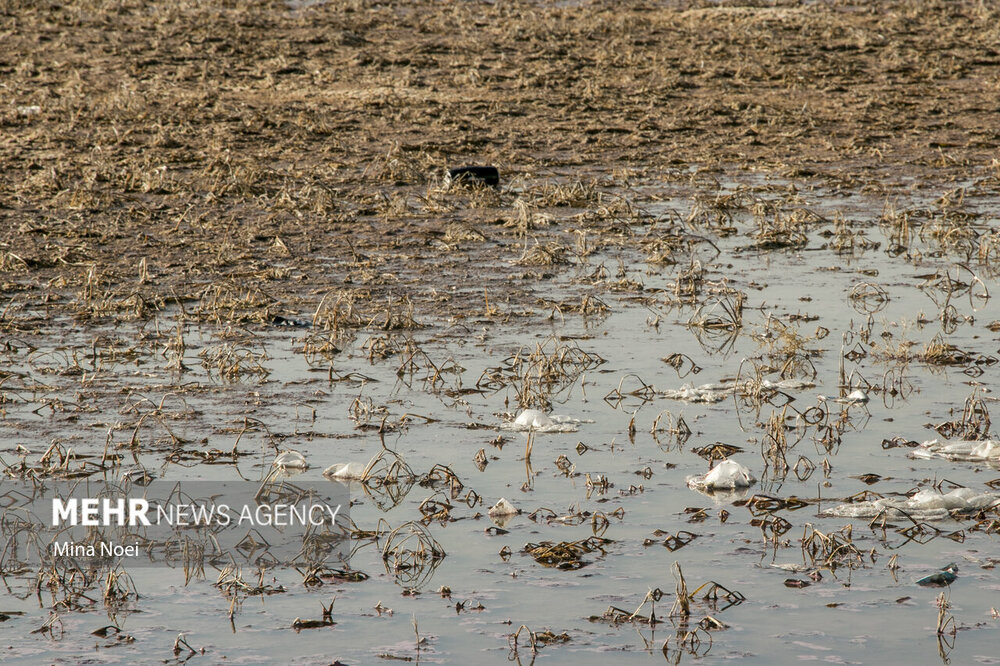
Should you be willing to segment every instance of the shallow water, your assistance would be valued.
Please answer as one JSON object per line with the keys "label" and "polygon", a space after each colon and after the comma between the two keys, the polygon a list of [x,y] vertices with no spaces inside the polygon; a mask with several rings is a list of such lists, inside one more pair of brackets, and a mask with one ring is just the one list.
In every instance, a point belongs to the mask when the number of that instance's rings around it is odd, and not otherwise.
{"label": "shallow water", "polygon": [[[215,330],[190,326],[184,358],[189,394],[176,393],[177,376],[159,363],[105,362],[96,381],[135,389],[135,413],[89,413],[69,419],[55,408],[34,413],[44,395],[68,398],[79,377],[62,371],[76,351],[86,374],[93,332],[66,327],[60,353],[44,359],[9,352],[10,368],[25,374],[6,408],[0,454],[9,465],[21,443],[37,458],[48,444],[25,440],[36,427],[58,432],[77,452],[101,455],[108,428],[162,402],[169,431],[195,448],[229,450],[238,436],[244,454],[234,465],[167,459],[167,428],[151,417],[140,433],[142,463],[166,479],[262,478],[275,454],[266,434],[304,454],[311,467],[301,476],[325,484],[320,471],[335,462],[366,462],[381,449],[379,423],[400,424],[383,438],[419,475],[442,462],[483,499],[473,508],[454,501],[452,520],[427,525],[448,556],[423,575],[413,595],[385,569],[378,546],[361,540],[350,565],[372,577],[364,582],[305,587],[294,569],[267,572],[286,593],[245,598],[230,624],[230,601],[213,586],[215,572],[186,584],[181,570],[130,570],[139,598],[114,617],[133,643],[96,639],[89,632],[110,622],[98,593],[92,606],[61,613],[62,635],[27,635],[46,620],[54,597],[34,594],[29,577],[9,576],[0,612],[23,611],[0,625],[5,662],[170,660],[178,632],[210,662],[269,663],[293,653],[304,663],[370,663],[387,654],[436,664],[479,654],[488,659],[566,663],[624,661],[783,663],[804,659],[831,662],[995,663],[1000,583],[996,532],[971,531],[972,520],[939,521],[915,538],[822,511],[863,490],[901,494],[941,482],[984,490],[1000,473],[983,463],[910,458],[906,447],[882,449],[883,439],[928,440],[939,436],[924,425],[958,418],[975,384],[990,398],[998,367],[988,362],[942,366],[881,360],[875,347],[913,340],[916,352],[940,333],[953,346],[986,357],[999,355],[998,334],[985,327],[1000,311],[976,292],[998,293],[997,279],[982,265],[916,237],[909,258],[885,254],[891,238],[877,225],[885,199],[799,186],[798,203],[788,204],[788,182],[745,173],[722,185],[645,183],[628,194],[660,222],[633,224],[634,242],[602,248],[583,263],[555,266],[546,299],[579,297],[581,280],[601,265],[643,285],[642,292],[599,294],[611,309],[604,315],[511,316],[506,323],[472,313],[463,321],[423,321],[425,328],[391,334],[420,345],[409,372],[397,375],[403,353],[370,363],[365,343],[381,334],[361,332],[332,358],[333,374],[326,359],[310,365],[301,350],[309,329],[271,330],[260,335],[268,375],[224,383],[200,366],[199,351],[219,343]],[[711,291],[726,286],[746,292],[741,328],[703,331],[688,325],[698,306],[673,303],[674,284],[691,263],[647,264],[637,246],[692,212],[694,198],[730,195],[741,187],[757,202],[780,201],[783,212],[799,206],[815,213],[800,247],[763,250],[753,247],[754,222],[745,205],[732,209],[724,232],[693,220],[685,229],[714,243],[719,253],[700,243],[694,253],[704,270],[697,303],[717,301]],[[547,352],[571,346],[604,359],[551,393],[550,411],[577,419],[575,431],[532,433],[530,468],[523,459],[529,434],[500,429],[519,410],[515,390],[465,392],[521,347],[529,354],[538,344]],[[816,384],[757,405],[737,394],[715,403],[687,403],[650,394],[628,395],[644,383],[658,391],[752,377],[752,368],[787,351],[792,333],[815,372],[795,374]],[[764,424],[788,402],[787,415],[823,406],[845,425],[837,443],[821,445],[815,428],[788,429],[790,470],[783,476],[763,465]],[[707,496],[688,488],[684,480],[709,468],[691,449],[719,442],[744,448],[733,456],[761,479],[745,493]],[[711,580],[743,595],[741,603],[692,601],[691,627],[708,614],[728,626],[677,646],[679,620],[668,618],[676,587],[672,563],[679,562],[690,591]],[[604,551],[588,553],[577,571],[545,567],[521,550],[530,542],[582,540],[594,535],[590,514],[607,516]],[[387,510],[355,483],[351,516],[359,527],[372,530],[382,518],[392,527],[421,517],[417,506],[435,491],[415,485],[398,505]],[[813,528],[829,535],[848,524],[860,557],[810,580],[804,573],[816,569],[801,545]],[[913,581],[953,561],[959,563],[959,579],[946,591],[959,632],[940,649],[935,631],[937,590],[918,587]],[[804,508],[773,512],[792,524],[776,541],[766,540],[747,507],[732,504],[755,493],[810,501]],[[979,277],[971,295],[952,295],[950,320],[940,321],[943,293],[919,286],[938,270],[969,279],[962,263]],[[843,256],[828,249],[837,214],[882,246]],[[591,620],[613,606],[632,612],[658,587],[657,626]],[[570,636],[532,655],[523,634],[516,654],[507,639],[520,625]],[[495,535],[485,511],[503,496],[523,511]],[[650,428],[666,409],[692,430],[686,442]],[[995,196],[969,188],[964,210],[995,215]],[[294,618],[317,618],[334,597],[333,626],[294,631]],[[941,191],[901,193],[898,207],[930,207]],[[671,553],[654,531],[695,533],[694,540]],[[660,359],[684,353],[701,371],[684,375]],[[852,288],[877,284],[889,299],[851,299]],[[831,399],[863,387],[872,398],[866,404],[838,404]],[[436,373],[423,359],[454,362],[462,371]],[[859,352],[844,362],[850,386],[839,385],[841,349]],[[543,508],[567,520],[532,520],[529,514]],[[160,316],[159,331],[174,327],[176,313]],[[536,303],[500,304],[500,310],[536,309]],[[789,578],[812,583],[801,590],[784,585]],[[446,285],[453,292],[481,290],[475,285]],[[482,471],[473,459],[481,448],[488,458]],[[132,433],[115,430],[111,439],[119,444]],[[867,473],[882,477],[871,486],[858,478]],[[556,463],[562,455],[572,467],[567,475]],[[426,641],[417,649],[413,625]],[[800,565],[799,574],[774,565]]]}

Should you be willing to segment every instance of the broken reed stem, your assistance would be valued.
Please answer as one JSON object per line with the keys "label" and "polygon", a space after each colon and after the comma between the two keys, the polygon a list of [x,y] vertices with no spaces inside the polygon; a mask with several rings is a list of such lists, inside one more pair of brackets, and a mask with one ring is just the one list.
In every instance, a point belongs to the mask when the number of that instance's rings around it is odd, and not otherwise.
{"label": "broken reed stem", "polygon": [[946,634],[955,635],[957,630],[953,616],[946,614],[951,606],[950,602],[946,599],[944,592],[940,592],[935,603],[938,608],[938,613],[936,630],[937,636],[942,636]]}
{"label": "broken reed stem", "polygon": [[690,617],[690,600],[686,583],[679,562],[675,561],[673,565],[674,575],[677,582],[676,587],[675,601],[671,608],[670,615],[672,617],[678,615],[685,621]]}
{"label": "broken reed stem", "polygon": [[421,643],[419,632],[417,620],[415,614],[412,614],[412,623],[415,633],[416,651],[419,656],[420,651]]}

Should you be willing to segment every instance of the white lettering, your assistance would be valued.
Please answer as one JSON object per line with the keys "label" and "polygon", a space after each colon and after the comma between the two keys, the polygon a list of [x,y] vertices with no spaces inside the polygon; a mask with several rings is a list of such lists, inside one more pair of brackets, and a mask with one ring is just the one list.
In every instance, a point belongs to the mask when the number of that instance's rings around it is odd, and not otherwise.
{"label": "white lettering", "polygon": [[58,526],[64,521],[68,519],[71,525],[76,525],[77,509],[77,501],[74,497],[64,502],[61,498],[52,498],[52,526]]}
{"label": "white lettering", "polygon": [[120,498],[115,503],[114,507],[112,507],[112,501],[108,498],[104,498],[102,502],[104,514],[102,524],[107,525],[111,523],[112,516],[117,517],[117,525],[121,525],[125,524],[125,500]]}
{"label": "white lettering", "polygon": [[146,515],[149,509],[149,504],[147,500],[140,498],[129,498],[129,525],[134,526],[140,523],[145,526],[150,526],[150,522]]}
{"label": "white lettering", "polygon": [[99,501],[95,498],[86,498],[80,501],[81,509],[81,516],[80,524],[87,526],[96,526],[100,524],[98,519],[99,507]]}

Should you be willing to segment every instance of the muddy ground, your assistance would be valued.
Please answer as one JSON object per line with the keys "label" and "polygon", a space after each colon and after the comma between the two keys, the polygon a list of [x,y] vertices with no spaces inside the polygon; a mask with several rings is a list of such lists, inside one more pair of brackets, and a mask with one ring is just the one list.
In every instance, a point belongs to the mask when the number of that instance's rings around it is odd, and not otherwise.
{"label": "muddy ground", "polygon": [[[169,303],[183,303],[190,316],[241,323],[269,322],[274,314],[311,318],[324,295],[353,303],[358,325],[390,328],[431,317],[463,317],[474,307],[488,313],[486,298],[454,298],[443,287],[460,282],[469,294],[492,290],[493,302],[531,302],[560,261],[622,239],[615,220],[642,217],[605,189],[751,169],[891,197],[921,183],[939,183],[945,191],[975,176],[996,183],[1000,130],[1000,14],[986,2],[755,3],[339,2],[19,2],[7,0],[0,19],[0,263],[5,299],[3,325],[9,332],[42,333],[55,314],[102,320],[145,320]],[[499,165],[506,190],[469,193],[442,188],[443,169],[472,162]]]}

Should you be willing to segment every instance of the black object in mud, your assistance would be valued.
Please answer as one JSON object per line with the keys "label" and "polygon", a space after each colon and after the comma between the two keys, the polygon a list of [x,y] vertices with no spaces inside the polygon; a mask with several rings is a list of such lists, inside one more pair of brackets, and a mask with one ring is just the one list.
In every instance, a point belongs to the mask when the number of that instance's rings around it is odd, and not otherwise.
{"label": "black object in mud", "polygon": [[453,168],[448,170],[448,177],[451,183],[472,184],[480,184],[490,186],[499,186],[499,173],[497,167],[483,166],[466,166],[464,167]]}

